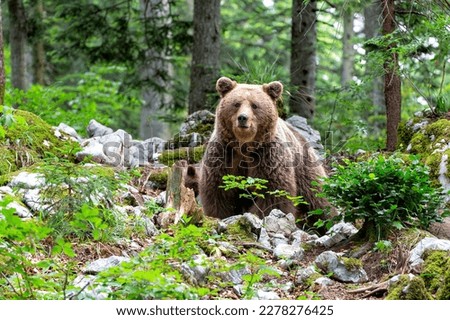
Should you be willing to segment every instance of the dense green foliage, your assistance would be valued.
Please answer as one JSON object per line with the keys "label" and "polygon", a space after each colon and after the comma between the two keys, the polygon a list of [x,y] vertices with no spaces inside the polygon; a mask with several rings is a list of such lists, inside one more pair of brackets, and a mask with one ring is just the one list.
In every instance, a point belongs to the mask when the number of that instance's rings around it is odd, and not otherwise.
{"label": "dense green foliage", "polygon": [[6,105],[33,112],[41,117],[50,124],[56,126],[62,122],[73,126],[79,134],[83,135],[90,120],[94,119],[115,129],[127,128],[130,134],[137,136],[136,125],[139,121],[140,102],[137,98],[135,93],[128,93],[122,92],[122,85],[117,76],[125,71],[124,67],[112,66],[94,66],[87,72],[80,74],[72,74],[65,77],[50,87],[45,87],[38,85],[34,85],[26,92],[15,89],[10,91],[5,100]]}
{"label": "dense green foliage", "polygon": [[379,154],[365,161],[355,162],[347,161],[342,165],[338,165],[334,174],[326,180],[323,186],[323,192],[333,205],[342,209],[342,214],[345,221],[355,222],[361,219],[368,225],[375,228],[376,235],[379,239],[386,236],[389,231],[395,228],[400,229],[410,226],[414,226],[426,228],[434,221],[441,221],[442,217],[440,213],[443,209],[443,196],[438,189],[434,188],[429,177],[429,169],[419,162],[417,158],[412,157],[405,159],[397,155],[392,155],[386,158]]}

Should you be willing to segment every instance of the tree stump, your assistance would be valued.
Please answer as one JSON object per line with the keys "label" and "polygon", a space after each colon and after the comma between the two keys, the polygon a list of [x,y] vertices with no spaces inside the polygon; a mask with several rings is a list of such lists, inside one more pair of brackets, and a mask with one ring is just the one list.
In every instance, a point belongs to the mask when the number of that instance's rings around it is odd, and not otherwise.
{"label": "tree stump", "polygon": [[173,222],[174,224],[178,223],[183,215],[192,217],[192,223],[198,223],[202,215],[201,208],[198,207],[195,195],[194,190],[185,186],[185,179],[188,168],[188,163],[184,160],[180,160],[173,165],[169,173],[166,192],[166,208],[171,208],[175,209],[174,213]]}

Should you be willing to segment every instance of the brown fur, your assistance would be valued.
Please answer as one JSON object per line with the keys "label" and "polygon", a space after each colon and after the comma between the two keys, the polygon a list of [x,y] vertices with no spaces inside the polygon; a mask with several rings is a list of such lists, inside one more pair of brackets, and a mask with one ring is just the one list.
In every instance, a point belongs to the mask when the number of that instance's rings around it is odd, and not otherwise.
{"label": "brown fur", "polygon": [[[216,112],[215,128],[202,161],[199,189],[201,201],[206,215],[219,218],[224,218],[245,212],[252,212],[262,217],[268,214],[272,209],[277,208],[287,213],[291,212],[298,218],[305,218],[307,211],[328,206],[324,199],[316,197],[311,183],[326,175],[323,167],[312,149],[303,137],[278,116],[276,102],[281,96],[283,89],[282,83],[276,81],[263,85],[238,84],[230,79],[223,77],[218,80],[216,87],[221,99]],[[241,190],[232,190],[226,191],[219,186],[223,185],[222,177],[227,174],[265,179],[269,181],[267,190],[285,190],[292,195],[301,195],[309,205],[299,208],[294,207],[292,202],[282,197],[267,196],[263,199],[259,197],[254,204],[251,200],[238,197]]]}

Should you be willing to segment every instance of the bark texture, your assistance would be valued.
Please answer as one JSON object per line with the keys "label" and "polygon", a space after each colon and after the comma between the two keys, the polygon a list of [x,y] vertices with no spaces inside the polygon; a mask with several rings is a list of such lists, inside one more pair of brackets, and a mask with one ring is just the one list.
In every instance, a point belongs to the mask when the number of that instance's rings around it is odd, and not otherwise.
{"label": "bark texture", "polygon": [[194,36],[190,81],[189,104],[189,114],[199,110],[211,108],[213,101],[212,96],[215,95],[215,83],[219,76],[220,35],[220,0],[194,0]]}
{"label": "bark texture", "polygon": [[[388,56],[384,64],[385,73],[384,90],[386,105],[386,116],[387,122],[386,126],[387,134],[387,138],[386,147],[388,151],[394,151],[396,148],[398,135],[397,131],[401,115],[401,80],[398,71],[399,69],[398,56],[399,55],[392,50],[396,45],[392,43],[386,48]],[[383,21],[382,27],[383,35],[391,34],[396,30],[395,16],[395,9],[394,0],[381,0]]]}
{"label": "bark texture", "polygon": [[30,83],[27,74],[27,23],[25,9],[22,0],[8,0],[8,8],[10,16],[10,36],[11,58],[11,82],[13,87],[23,90],[28,90]]}
{"label": "bark texture", "polygon": [[44,43],[42,35],[43,35],[43,31],[41,25],[43,21],[45,12],[43,2],[42,0],[35,0],[34,11],[35,18],[38,22],[38,30],[35,31],[37,35],[33,42],[33,82],[41,85],[45,85],[45,76],[46,60]]}
{"label": "bark texture", "polygon": [[314,96],[316,72],[316,43],[317,39],[316,24],[316,17],[317,3],[313,0],[306,2],[302,0],[293,0],[292,10],[291,49],[291,63],[290,70],[291,84],[293,88],[289,104],[291,112],[309,119],[313,119],[315,108],[315,100]]}

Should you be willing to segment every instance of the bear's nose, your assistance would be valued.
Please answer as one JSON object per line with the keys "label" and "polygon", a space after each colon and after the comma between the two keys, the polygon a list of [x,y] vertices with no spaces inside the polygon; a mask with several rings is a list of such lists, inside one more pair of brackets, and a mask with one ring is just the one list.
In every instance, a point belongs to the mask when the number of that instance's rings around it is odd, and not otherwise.
{"label": "bear's nose", "polygon": [[247,124],[248,119],[248,115],[244,113],[243,113],[238,116],[238,120],[239,126],[246,126]]}

